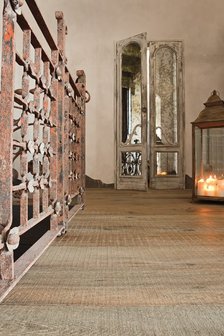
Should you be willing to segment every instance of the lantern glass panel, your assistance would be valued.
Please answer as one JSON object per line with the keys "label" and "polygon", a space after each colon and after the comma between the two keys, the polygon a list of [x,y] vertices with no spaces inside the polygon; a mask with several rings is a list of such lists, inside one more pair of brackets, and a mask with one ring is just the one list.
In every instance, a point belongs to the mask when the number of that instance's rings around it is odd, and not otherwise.
{"label": "lantern glass panel", "polygon": [[196,194],[199,196],[224,197],[224,128],[220,127],[203,129],[196,127],[195,130],[195,180]]}

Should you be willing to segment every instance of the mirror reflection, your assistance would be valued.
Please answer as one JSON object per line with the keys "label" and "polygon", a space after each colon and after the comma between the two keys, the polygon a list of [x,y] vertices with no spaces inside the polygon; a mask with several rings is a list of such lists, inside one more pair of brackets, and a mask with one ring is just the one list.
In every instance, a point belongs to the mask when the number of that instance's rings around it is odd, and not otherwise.
{"label": "mirror reflection", "polygon": [[156,155],[156,175],[158,176],[177,175],[178,173],[178,153],[176,152],[157,152]]}
{"label": "mirror reflection", "polygon": [[122,57],[122,142],[126,144],[137,144],[141,143],[141,51],[140,46],[136,43],[131,43],[123,48]]}
{"label": "mirror reflection", "polygon": [[176,79],[177,63],[176,54],[171,48],[167,47],[162,47],[157,51],[155,59],[155,123],[156,137],[155,141],[157,145],[173,145],[177,143],[177,84]]}

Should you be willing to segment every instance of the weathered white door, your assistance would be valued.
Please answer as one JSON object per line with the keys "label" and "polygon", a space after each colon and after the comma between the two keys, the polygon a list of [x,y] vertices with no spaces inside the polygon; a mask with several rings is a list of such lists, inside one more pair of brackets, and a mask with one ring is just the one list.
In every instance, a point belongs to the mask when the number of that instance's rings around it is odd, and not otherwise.
{"label": "weathered white door", "polygon": [[153,42],[149,42],[149,59],[150,105],[150,126],[149,149],[150,154],[149,159],[149,184],[150,188],[161,189],[183,189],[185,181],[184,171],[184,115],[183,92],[183,46],[182,41],[157,41]]}
{"label": "weathered white door", "polygon": [[116,44],[116,148],[116,189],[124,189],[147,190],[148,186],[147,147],[147,62],[146,58],[147,50],[147,45],[146,32],[121,41]]}

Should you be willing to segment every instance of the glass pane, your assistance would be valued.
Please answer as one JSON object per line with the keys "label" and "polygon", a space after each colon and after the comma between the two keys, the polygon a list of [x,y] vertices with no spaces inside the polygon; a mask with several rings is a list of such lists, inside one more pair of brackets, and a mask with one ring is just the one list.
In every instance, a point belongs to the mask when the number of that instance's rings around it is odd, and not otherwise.
{"label": "glass pane", "polygon": [[177,143],[177,82],[176,78],[177,64],[176,54],[171,48],[167,47],[160,47],[156,53],[155,58],[155,129],[156,133],[155,136],[155,140],[156,144],[161,145],[172,145]]}
{"label": "glass pane", "polygon": [[195,165],[194,170],[195,168],[195,174],[196,180],[201,178],[201,173],[202,173],[201,169],[202,155],[202,129],[195,127]]}
{"label": "glass pane", "polygon": [[121,152],[121,164],[122,162],[121,169],[121,176],[141,176],[142,174],[142,154],[140,151],[136,151],[132,152],[127,151],[125,152]]}
{"label": "glass pane", "polygon": [[[196,136],[196,165],[195,169],[196,169],[195,175],[196,189],[197,194],[203,196],[211,196],[224,197],[224,128],[214,128],[199,130],[196,128],[195,134]],[[199,149],[202,149],[200,154]]]}
{"label": "glass pane", "polygon": [[140,46],[136,43],[131,43],[123,49],[122,58],[122,125],[121,129],[122,133],[122,142],[128,144],[134,144],[141,143],[141,53]]}
{"label": "glass pane", "polygon": [[156,164],[157,162],[156,171],[156,175],[158,176],[177,175],[178,173],[178,153],[176,152],[157,152],[156,155]]}

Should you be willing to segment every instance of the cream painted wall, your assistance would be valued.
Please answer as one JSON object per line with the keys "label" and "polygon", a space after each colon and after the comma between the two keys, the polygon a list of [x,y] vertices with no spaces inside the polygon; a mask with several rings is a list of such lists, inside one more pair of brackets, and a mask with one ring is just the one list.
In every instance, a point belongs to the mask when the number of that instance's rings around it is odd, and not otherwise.
{"label": "cream painted wall", "polygon": [[67,46],[68,63],[71,73],[77,69],[84,69],[87,75],[88,89],[91,94],[91,101],[87,107],[87,174],[93,178],[100,179],[106,183],[114,182],[114,42],[142,32],[147,32],[149,40],[182,40],[184,44],[185,66],[185,95],[186,129],[185,137],[186,141],[186,174],[191,175],[191,126],[190,122],[194,120],[213,89],[217,89],[224,99],[224,22],[223,18],[224,4],[223,0],[90,0],[36,0],[52,32],[56,35],[56,21],[53,14],[57,10],[62,10],[68,27]]}

